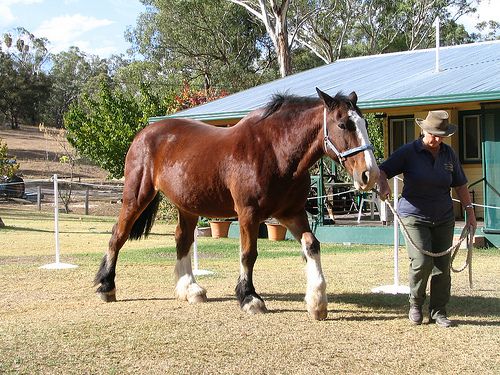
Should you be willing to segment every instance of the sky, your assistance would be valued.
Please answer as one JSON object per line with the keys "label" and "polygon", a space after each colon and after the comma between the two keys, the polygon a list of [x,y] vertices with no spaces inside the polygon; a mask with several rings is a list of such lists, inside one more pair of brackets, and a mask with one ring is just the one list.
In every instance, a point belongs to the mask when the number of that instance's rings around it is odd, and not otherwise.
{"label": "sky", "polygon": [[[138,0],[0,0],[0,35],[11,30],[15,27],[22,26],[32,33],[37,37],[47,37],[50,42],[50,52],[57,53],[67,49],[71,46],[77,46],[85,52],[97,55],[103,58],[109,57],[113,54],[125,54],[130,45],[125,41],[124,33],[129,26],[135,27],[138,15],[146,9]],[[483,0],[477,15],[459,18],[459,22],[465,25],[468,32],[475,31],[473,27],[478,21],[492,19],[500,21],[500,0]]]}
{"label": "sky", "polygon": [[138,0],[0,0],[0,35],[12,30],[20,25],[38,37],[46,37],[50,42],[49,48],[51,52],[56,53],[66,50],[71,46],[77,46],[84,52],[97,55],[103,58],[109,57],[113,54],[125,54],[130,45],[124,38],[124,34],[128,27],[135,27],[138,15],[146,9]]}

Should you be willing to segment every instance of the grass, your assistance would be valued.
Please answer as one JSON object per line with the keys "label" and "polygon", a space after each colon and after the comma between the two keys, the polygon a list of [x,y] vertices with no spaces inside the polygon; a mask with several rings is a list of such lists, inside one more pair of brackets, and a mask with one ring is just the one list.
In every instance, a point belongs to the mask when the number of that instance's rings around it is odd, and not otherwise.
{"label": "grass", "polygon": [[[497,374],[500,367],[500,298],[499,287],[500,251],[496,249],[479,249],[474,252],[474,290],[469,290],[466,272],[453,275],[452,299],[449,305],[450,316],[459,324],[456,328],[442,329],[434,325],[410,326],[407,319],[407,296],[372,294],[371,287],[393,283],[392,249],[385,246],[351,246],[322,244],[322,265],[328,283],[329,313],[327,321],[319,322],[309,319],[304,302],[305,278],[298,244],[292,241],[274,242],[259,239],[259,255],[254,274],[255,287],[265,300],[270,313],[252,317],[240,311],[234,296],[234,287],[239,273],[238,240],[199,238],[200,267],[216,272],[213,276],[198,277],[199,283],[207,289],[209,302],[205,304],[191,305],[173,299],[175,252],[173,226],[157,222],[149,239],[127,243],[121,251],[117,268],[117,303],[105,304],[95,296],[92,280],[110,236],[114,218],[61,215],[60,230],[61,261],[79,265],[77,269],[52,271],[39,269],[42,264],[54,262],[54,241],[52,215],[33,212],[0,210],[0,215],[7,227],[0,230],[0,373],[13,374],[193,374],[327,374],[387,374],[430,373],[449,374]],[[400,249],[401,284],[406,284],[406,250]]]}

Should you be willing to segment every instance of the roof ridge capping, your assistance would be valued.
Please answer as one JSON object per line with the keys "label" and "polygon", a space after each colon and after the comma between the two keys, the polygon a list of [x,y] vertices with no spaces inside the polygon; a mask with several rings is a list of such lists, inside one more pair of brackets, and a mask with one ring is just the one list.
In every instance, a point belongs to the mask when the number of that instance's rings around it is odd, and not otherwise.
{"label": "roof ridge capping", "polygon": [[[380,53],[371,55],[367,55],[338,59],[328,64],[313,68],[314,69],[322,67],[326,65],[332,64],[336,62],[343,61],[359,60],[373,58],[392,56],[401,55],[415,54],[420,53],[431,52],[435,51],[435,47],[432,47],[424,49],[418,49],[406,51],[402,51],[386,53]],[[495,40],[491,41],[486,41],[482,42],[470,43],[448,46],[444,46],[440,47],[440,50],[443,50],[459,48],[466,48],[475,47],[479,45],[496,44],[500,44],[500,40]]]}

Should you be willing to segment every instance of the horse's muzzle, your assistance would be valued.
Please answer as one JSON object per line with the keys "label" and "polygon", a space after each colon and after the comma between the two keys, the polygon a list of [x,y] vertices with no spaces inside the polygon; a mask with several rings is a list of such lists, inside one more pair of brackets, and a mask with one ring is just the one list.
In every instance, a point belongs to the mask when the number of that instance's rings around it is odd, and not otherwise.
{"label": "horse's muzzle", "polygon": [[377,166],[371,168],[363,171],[361,173],[355,170],[353,172],[354,187],[358,190],[363,191],[369,191],[374,187],[378,180],[380,172]]}

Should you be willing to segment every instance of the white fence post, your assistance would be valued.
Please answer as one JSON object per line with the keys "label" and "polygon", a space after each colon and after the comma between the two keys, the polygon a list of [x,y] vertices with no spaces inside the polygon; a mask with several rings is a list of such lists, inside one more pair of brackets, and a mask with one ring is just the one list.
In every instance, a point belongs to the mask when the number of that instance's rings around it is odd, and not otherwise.
{"label": "white fence post", "polygon": [[62,269],[75,268],[79,266],[60,262],[59,236],[59,232],[58,223],[59,219],[58,190],[58,185],[57,174],[53,174],[54,190],[54,226],[55,248],[55,253],[56,251],[55,258],[56,262],[54,263],[44,265],[39,268],[46,269]]}
{"label": "white fence post", "polygon": [[[409,287],[405,286],[399,285],[399,264],[398,266],[399,258],[398,254],[399,246],[399,226],[398,220],[396,215],[394,215],[394,221],[393,219],[394,227],[394,243],[393,250],[394,268],[394,272],[393,285],[386,285],[378,287],[372,289],[372,292],[376,293],[397,294],[409,294]],[[397,177],[394,177],[393,180],[394,183],[393,188],[393,193],[394,199],[393,206],[395,211],[397,211],[398,200],[399,192],[399,188],[398,184]],[[384,200],[383,204],[387,204]]]}
{"label": "white fence post", "polygon": [[196,226],[194,232],[193,253],[193,259],[194,267],[193,274],[196,275],[210,275],[215,273],[211,271],[198,269],[198,250],[197,245],[198,229]]}

